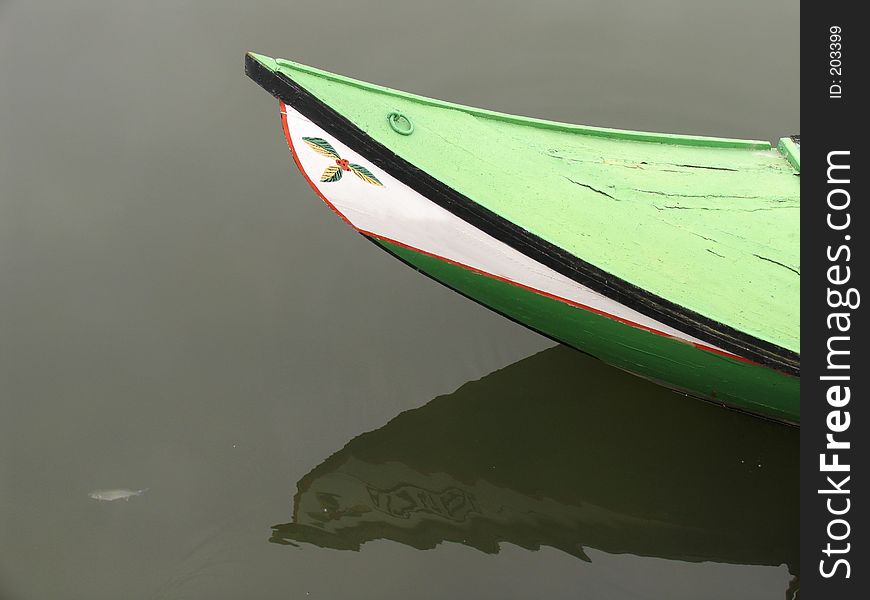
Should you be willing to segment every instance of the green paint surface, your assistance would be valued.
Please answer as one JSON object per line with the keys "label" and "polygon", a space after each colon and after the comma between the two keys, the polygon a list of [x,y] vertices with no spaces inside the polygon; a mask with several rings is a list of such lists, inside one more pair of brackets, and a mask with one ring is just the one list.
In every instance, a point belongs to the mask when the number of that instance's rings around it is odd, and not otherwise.
{"label": "green paint surface", "polygon": [[[500,114],[425,98],[359,82],[286,61],[256,56],[265,66],[284,73],[398,155],[497,214],[603,270],[681,306],[753,336],[798,353],[800,349],[799,177],[786,148],[780,153],[767,142],[644,133],[571,125]],[[413,120],[414,134],[403,137],[392,130],[386,116],[396,110]]]}
{"label": "green paint surface", "polygon": [[645,377],[665,382],[696,395],[768,417],[791,422],[799,422],[799,378],[788,376],[762,366],[736,360],[698,349],[689,344],[639,329],[437,259],[381,240],[375,240],[379,245],[429,276],[499,312],[542,333],[618,367]]}
{"label": "green paint surface", "polygon": [[798,173],[800,172],[800,145],[790,138],[781,138],[778,144],[778,149],[786,158]]}

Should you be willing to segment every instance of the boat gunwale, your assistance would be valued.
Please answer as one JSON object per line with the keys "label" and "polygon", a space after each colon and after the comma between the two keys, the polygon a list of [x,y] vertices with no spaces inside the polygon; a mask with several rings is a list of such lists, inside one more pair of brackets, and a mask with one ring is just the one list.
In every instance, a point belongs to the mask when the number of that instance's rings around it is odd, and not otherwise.
{"label": "boat gunwale", "polygon": [[271,68],[263,61],[273,61],[278,69],[282,67],[303,72],[312,75],[365,90],[372,91],[417,102],[424,105],[461,111],[475,116],[503,122],[571,133],[621,140],[657,143],[674,145],[731,149],[768,150],[774,148],[769,141],[669,133],[649,132],[568,123],[495,111],[428,97],[359,80],[284,59],[268,57],[251,52],[247,53],[267,68]]}
{"label": "boat gunwale", "polygon": [[800,376],[800,353],[750,334],[679,305],[601,269],[476,203],[448,185],[400,157],[377,141],[284,72],[265,63],[256,54],[248,53],[246,57],[246,74],[276,98],[295,108],[347,145],[399,180],[457,216],[540,263],[631,308],[743,358],[787,375]]}
{"label": "boat gunwale", "polygon": [[798,174],[800,173],[800,146],[795,142],[794,137],[785,137],[779,140],[777,148],[781,154],[785,157]]}

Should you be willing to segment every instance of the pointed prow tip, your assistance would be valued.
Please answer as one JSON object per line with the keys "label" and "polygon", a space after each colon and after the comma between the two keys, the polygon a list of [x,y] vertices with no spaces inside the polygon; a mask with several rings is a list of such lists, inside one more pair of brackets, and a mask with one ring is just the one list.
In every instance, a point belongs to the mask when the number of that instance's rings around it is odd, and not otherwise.
{"label": "pointed prow tip", "polygon": [[276,61],[276,60],[270,57],[252,52],[247,52],[245,58],[245,63],[246,71],[250,71],[251,67],[255,65],[264,67],[270,71],[274,72],[278,70],[279,66]]}

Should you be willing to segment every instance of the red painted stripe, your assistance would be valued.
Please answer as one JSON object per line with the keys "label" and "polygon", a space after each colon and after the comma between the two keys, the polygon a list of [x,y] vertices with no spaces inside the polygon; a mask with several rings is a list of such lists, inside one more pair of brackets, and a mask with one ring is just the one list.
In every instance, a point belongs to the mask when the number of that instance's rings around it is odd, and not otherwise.
{"label": "red painted stripe", "polygon": [[396,245],[465,269],[470,271],[520,288],[575,307],[660,336],[686,343],[702,350],[750,364],[759,364],[746,358],[733,354],[702,344],[685,340],[667,333],[572,300],[537,289],[504,277],[487,272],[474,267],[409,245],[373,232],[368,231],[358,228],[325,197],[308,175],[300,162],[290,134],[286,111],[286,106],[283,101],[279,101],[283,130],[292,156],[295,163],[305,179],[322,201],[347,224],[356,231],[364,235]]}

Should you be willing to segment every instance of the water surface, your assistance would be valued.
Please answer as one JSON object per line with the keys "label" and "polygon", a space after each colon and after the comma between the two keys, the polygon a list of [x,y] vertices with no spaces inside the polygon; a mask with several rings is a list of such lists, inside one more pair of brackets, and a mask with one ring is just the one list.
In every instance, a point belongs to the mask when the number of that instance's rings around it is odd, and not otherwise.
{"label": "water surface", "polygon": [[[291,163],[279,125],[276,102],[243,75],[243,52],[256,50],[405,90],[496,110],[592,125],[772,140],[799,131],[798,13],[793,2],[621,1],[477,3],[225,1],[79,2],[4,0],[0,4],[0,599],[61,598],[783,598],[796,573],[797,432],[689,400],[588,360],[480,308],[412,271],[355,235],[316,199]],[[146,490],[124,501],[101,502],[87,496],[94,490]]]}

